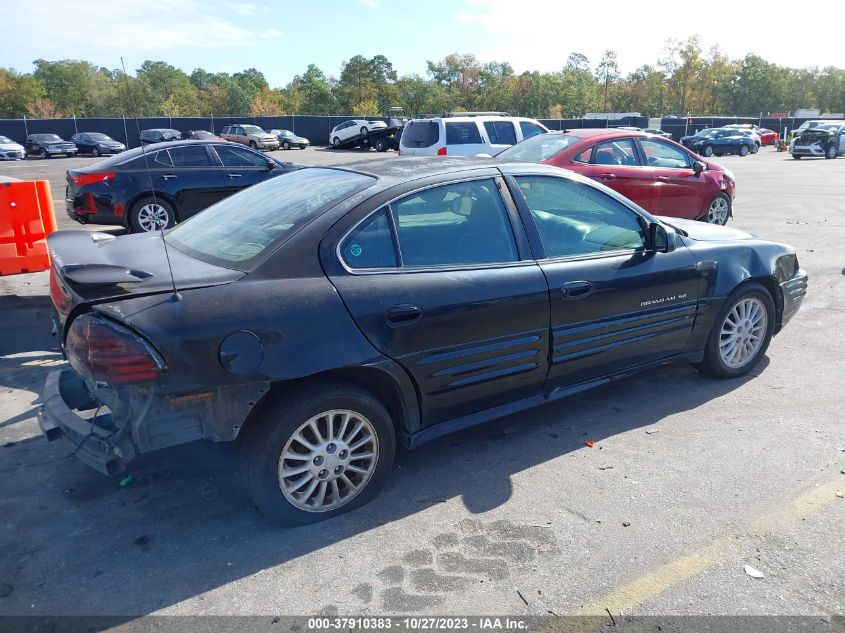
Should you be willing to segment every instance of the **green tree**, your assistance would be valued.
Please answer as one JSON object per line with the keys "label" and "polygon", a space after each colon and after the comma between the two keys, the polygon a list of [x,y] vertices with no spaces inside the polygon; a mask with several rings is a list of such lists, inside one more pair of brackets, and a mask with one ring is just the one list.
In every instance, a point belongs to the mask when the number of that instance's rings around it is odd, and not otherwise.
{"label": "green tree", "polygon": [[303,75],[296,75],[288,86],[286,90],[296,93],[300,104],[298,113],[305,114],[331,114],[335,112],[336,102],[330,84],[323,72],[315,64],[309,64]]}
{"label": "green tree", "polygon": [[611,85],[619,79],[619,70],[616,51],[607,49],[604,53],[596,69],[596,76],[603,89],[603,111],[607,112],[610,111],[611,106],[609,98]]}

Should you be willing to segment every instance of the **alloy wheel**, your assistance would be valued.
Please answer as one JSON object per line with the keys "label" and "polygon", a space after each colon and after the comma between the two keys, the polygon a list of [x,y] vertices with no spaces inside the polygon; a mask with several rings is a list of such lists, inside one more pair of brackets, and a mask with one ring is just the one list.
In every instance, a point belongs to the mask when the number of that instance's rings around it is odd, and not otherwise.
{"label": "alloy wheel", "polygon": [[732,369],[738,369],[751,362],[759,352],[762,347],[766,337],[767,325],[767,311],[765,306],[758,298],[748,297],[737,302],[727,315],[721,327],[719,346],[720,356],[725,365]]}
{"label": "alloy wheel", "polygon": [[727,224],[729,213],[729,203],[723,196],[717,196],[711,203],[708,208],[707,217],[707,222],[712,224],[723,225]]}
{"label": "alloy wheel", "polygon": [[378,436],[372,423],[364,416],[354,411],[338,409],[323,412],[304,422],[288,439],[280,456],[278,466],[278,481],[280,489],[286,500],[298,509],[308,512],[325,512],[336,509],[348,503],[363,491],[375,471],[379,456]]}
{"label": "alloy wheel", "polygon": [[152,203],[148,203],[141,207],[138,212],[137,218],[139,227],[146,232],[156,231],[162,228],[168,228],[170,224],[170,217],[167,209],[158,204]]}

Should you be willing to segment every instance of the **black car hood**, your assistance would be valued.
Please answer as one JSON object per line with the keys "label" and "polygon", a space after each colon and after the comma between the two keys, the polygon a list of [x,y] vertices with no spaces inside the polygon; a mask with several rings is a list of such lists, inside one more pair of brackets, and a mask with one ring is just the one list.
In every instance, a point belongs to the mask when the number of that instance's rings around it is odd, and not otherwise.
{"label": "black car hood", "polygon": [[689,238],[698,241],[732,241],[755,238],[752,234],[735,229],[694,220],[682,219],[671,217],[658,217],[663,221],[669,225],[682,229],[687,234]]}
{"label": "black car hood", "polygon": [[53,232],[47,240],[54,270],[65,296],[64,305],[56,305],[64,315],[81,303],[92,304],[108,300],[170,292],[174,284],[178,290],[227,284],[244,277],[244,272],[216,266],[197,260],[169,246],[166,254],[161,237],[156,234],[140,234],[115,237],[107,234],[78,230]]}

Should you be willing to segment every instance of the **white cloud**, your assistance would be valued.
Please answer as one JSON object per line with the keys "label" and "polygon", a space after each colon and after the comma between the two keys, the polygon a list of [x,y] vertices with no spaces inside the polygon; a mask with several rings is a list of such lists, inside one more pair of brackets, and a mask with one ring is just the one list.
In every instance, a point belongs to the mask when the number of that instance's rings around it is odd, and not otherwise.
{"label": "white cloud", "polygon": [[[752,52],[771,62],[794,67],[842,65],[842,49],[839,37],[802,38],[800,46],[788,45],[788,35],[781,26],[769,20],[758,3],[739,3],[734,0],[711,0],[705,5],[678,6],[666,15],[626,1],[616,0],[588,3],[572,3],[553,0],[466,0],[465,8],[458,13],[457,20],[468,29],[479,29],[488,34],[489,45],[480,50],[466,51],[456,44],[458,52],[474,52],[480,59],[508,61],[519,71],[528,70],[553,71],[563,67],[570,52],[579,52],[588,56],[592,64],[596,64],[606,48],[616,50],[622,72],[629,72],[643,64],[654,64],[663,54],[667,39],[685,40],[689,35],[700,35],[705,50],[716,44],[731,57],[740,58]],[[823,16],[826,24],[845,24],[845,3],[840,0],[820,0],[813,7],[813,12]],[[741,36],[737,34],[736,26],[740,26]]]}
{"label": "white cloud", "polygon": [[249,46],[260,36],[274,33],[272,37],[281,36],[280,31],[261,28],[238,26],[232,18],[232,12],[242,17],[256,12],[259,7],[250,3],[229,2],[214,8],[198,0],[89,0],[73,3],[64,3],[41,0],[32,0],[17,11],[16,22],[23,32],[39,32],[38,46],[44,56],[53,49],[67,55],[67,34],[89,30],[95,24],[98,35],[80,49],[79,55],[85,57],[84,51],[91,49],[142,52],[184,48],[219,48]]}
{"label": "white cloud", "polygon": [[259,8],[255,4],[240,2],[226,2],[225,5],[227,9],[239,15],[248,16],[253,15],[258,12]]}

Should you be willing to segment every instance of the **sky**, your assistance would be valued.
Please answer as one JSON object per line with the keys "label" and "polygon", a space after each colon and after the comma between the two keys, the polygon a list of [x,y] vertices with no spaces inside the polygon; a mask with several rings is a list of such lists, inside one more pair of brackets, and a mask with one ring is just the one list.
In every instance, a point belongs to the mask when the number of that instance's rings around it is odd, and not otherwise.
{"label": "sky", "polygon": [[[400,75],[415,73],[425,76],[426,60],[439,60],[453,52],[474,54],[482,61],[508,61],[518,73],[530,69],[545,72],[560,70],[571,52],[585,53],[595,67],[605,49],[616,50],[621,71],[626,74],[643,64],[654,64],[664,53],[666,41],[698,34],[705,50],[717,44],[734,59],[752,52],[771,62],[792,67],[829,66],[845,67],[845,50],[841,35],[845,17],[845,0],[818,0],[788,17],[770,0],[719,0],[642,3],[619,0],[565,2],[561,0],[427,0],[423,3],[393,0],[0,0],[0,14],[7,17],[0,57],[0,66],[30,73],[34,59],[82,59],[111,69],[119,68],[121,55],[130,74],[147,59],[163,60],[188,72],[199,66],[210,72],[235,72],[252,66],[263,72],[271,87],[282,87],[313,62],[328,75],[338,76],[343,61],[355,55],[386,55]],[[807,22],[805,13],[820,16],[820,21]]]}

